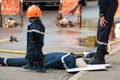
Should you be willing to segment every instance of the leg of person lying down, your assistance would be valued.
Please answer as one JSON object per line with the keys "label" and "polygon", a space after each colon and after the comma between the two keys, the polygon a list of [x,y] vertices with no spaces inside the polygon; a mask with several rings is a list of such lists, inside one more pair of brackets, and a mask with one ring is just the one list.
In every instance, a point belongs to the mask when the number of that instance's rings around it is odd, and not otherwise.
{"label": "leg of person lying down", "polygon": [[[75,66],[75,61],[76,61],[74,53],[70,52],[69,53],[59,52],[51,52],[47,54],[45,54],[44,63],[45,67],[48,68],[61,69],[65,69],[67,65],[68,68],[74,68]],[[20,67],[27,64],[28,60],[27,62],[27,59],[23,58],[0,58],[0,64],[3,66],[9,66]],[[35,61],[34,65],[35,67],[37,63]]]}
{"label": "leg of person lying down", "polygon": [[3,66],[10,66],[21,67],[23,65],[27,64],[28,60],[27,62],[27,59],[23,58],[0,58],[0,64]]}

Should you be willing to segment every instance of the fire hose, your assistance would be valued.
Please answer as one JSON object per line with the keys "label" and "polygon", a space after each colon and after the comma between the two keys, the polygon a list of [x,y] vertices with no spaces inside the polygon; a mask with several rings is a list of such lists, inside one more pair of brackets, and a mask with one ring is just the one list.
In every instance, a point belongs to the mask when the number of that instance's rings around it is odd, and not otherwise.
{"label": "fire hose", "polygon": [[[14,53],[21,54],[25,54],[27,52],[23,51],[12,50],[0,49],[0,53],[1,52]],[[19,41],[17,39],[13,39],[15,38],[11,36],[10,39],[4,39],[0,40],[0,43],[8,42],[17,41],[15,42]],[[108,52],[112,50],[111,45],[115,44],[116,43],[120,42],[120,40],[116,40],[111,42],[108,44]]]}

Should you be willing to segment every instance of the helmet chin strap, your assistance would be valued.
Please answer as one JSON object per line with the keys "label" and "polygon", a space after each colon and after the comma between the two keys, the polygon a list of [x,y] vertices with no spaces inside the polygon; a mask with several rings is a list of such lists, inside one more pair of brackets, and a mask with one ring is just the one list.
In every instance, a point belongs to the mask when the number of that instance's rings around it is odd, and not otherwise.
{"label": "helmet chin strap", "polygon": [[29,18],[29,22],[33,22],[31,18]]}
{"label": "helmet chin strap", "polygon": [[40,17],[30,17],[29,20],[29,22],[33,22],[39,18]]}

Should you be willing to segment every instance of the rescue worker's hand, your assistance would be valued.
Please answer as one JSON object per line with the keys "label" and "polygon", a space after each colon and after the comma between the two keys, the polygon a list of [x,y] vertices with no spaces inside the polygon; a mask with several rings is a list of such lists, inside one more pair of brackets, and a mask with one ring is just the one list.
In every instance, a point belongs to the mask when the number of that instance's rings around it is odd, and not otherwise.
{"label": "rescue worker's hand", "polygon": [[72,8],[69,12],[70,15],[74,15],[74,13],[76,9],[74,8]]}
{"label": "rescue worker's hand", "polygon": [[79,6],[79,4],[77,4],[67,13],[70,15],[74,15],[74,14],[76,10]]}
{"label": "rescue worker's hand", "polygon": [[105,19],[103,15],[101,18],[100,16],[100,21],[99,25],[102,27],[105,27],[106,25],[106,23],[108,23]]}

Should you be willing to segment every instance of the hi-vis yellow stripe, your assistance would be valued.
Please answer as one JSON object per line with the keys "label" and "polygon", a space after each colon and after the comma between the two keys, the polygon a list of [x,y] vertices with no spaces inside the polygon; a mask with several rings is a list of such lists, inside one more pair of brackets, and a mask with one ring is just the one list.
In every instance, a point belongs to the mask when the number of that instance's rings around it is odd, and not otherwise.
{"label": "hi-vis yellow stripe", "polygon": [[34,32],[45,35],[45,33],[43,32],[38,31],[38,30],[33,29],[31,30],[27,30],[27,32]]}

